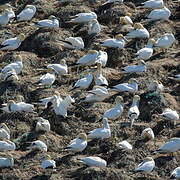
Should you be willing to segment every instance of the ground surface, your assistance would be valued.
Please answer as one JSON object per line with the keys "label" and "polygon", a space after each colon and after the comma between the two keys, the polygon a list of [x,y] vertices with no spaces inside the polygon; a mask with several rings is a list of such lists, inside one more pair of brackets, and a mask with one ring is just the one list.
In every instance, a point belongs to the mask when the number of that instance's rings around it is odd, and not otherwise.
{"label": "ground surface", "polygon": [[[141,75],[122,76],[118,71],[119,68],[127,64],[137,64],[134,60],[136,50],[133,44],[123,50],[105,49],[99,46],[99,42],[109,37],[112,37],[112,30],[117,28],[119,24],[118,18],[127,12],[131,12],[133,21],[138,22],[150,11],[146,10],[135,10],[136,3],[142,2],[142,0],[125,0],[124,5],[114,5],[111,10],[102,15],[98,14],[98,20],[103,27],[102,31],[91,44],[87,44],[87,33],[85,27],[78,31],[73,31],[74,26],[67,23],[69,17],[80,12],[86,12],[90,10],[96,12],[101,3],[91,4],[87,1],[77,0],[77,3],[65,4],[59,4],[54,0],[28,0],[29,4],[34,4],[37,8],[37,13],[32,22],[13,23],[8,25],[7,28],[0,28],[0,42],[23,32],[27,37],[18,50],[10,52],[2,52],[0,58],[0,66],[2,67],[13,60],[13,54],[21,54],[23,58],[24,67],[21,79],[18,83],[4,82],[0,83],[0,103],[5,103],[9,99],[16,99],[18,94],[23,95],[26,102],[35,103],[41,98],[51,95],[57,89],[63,97],[69,94],[74,96],[75,92],[68,92],[69,86],[83,75],[83,70],[77,75],[75,69],[71,69],[71,78],[68,85],[68,77],[57,79],[52,89],[39,88],[34,84],[41,75],[45,73],[45,68],[47,64],[60,61],[60,59],[66,59],[68,66],[75,62],[90,49],[101,49],[106,51],[109,56],[107,67],[103,71],[108,80],[110,85],[126,82],[133,76],[140,82],[140,92],[138,93],[141,97],[140,108],[140,117],[132,129],[123,126],[123,122],[127,121],[127,113],[128,109],[131,104],[132,96],[126,93],[122,94],[126,105],[123,116],[110,124],[112,132],[112,138],[102,141],[93,141],[88,143],[88,147],[81,153],[75,155],[68,152],[61,152],[61,149],[67,145],[71,139],[75,138],[79,132],[87,132],[102,125],[98,121],[103,113],[109,108],[113,106],[115,96],[110,97],[101,103],[87,104],[83,104],[85,111],[76,106],[72,106],[69,110],[69,117],[65,119],[61,117],[56,116],[51,109],[45,110],[41,108],[36,108],[38,115],[23,113],[8,113],[0,112],[0,122],[6,122],[11,130],[11,138],[17,145],[17,151],[8,153],[13,155],[15,159],[15,166],[11,168],[0,169],[0,179],[44,179],[49,179],[53,180],[62,179],[119,179],[130,180],[134,179],[139,180],[148,179],[155,180],[159,179],[163,180],[168,179],[170,172],[180,164],[180,154],[176,154],[175,157],[161,157],[155,159],[156,165],[154,171],[150,174],[133,174],[132,170],[142,161],[144,157],[148,156],[171,137],[180,137],[180,127],[171,123],[152,118],[152,114],[160,114],[165,107],[169,107],[180,112],[180,86],[167,77],[180,73],[180,48],[179,44],[180,36],[180,4],[171,0],[164,1],[173,13],[169,21],[145,25],[154,39],[167,32],[172,32],[178,41],[164,54],[159,50],[155,50],[154,56],[148,61],[148,69],[146,73]],[[30,152],[26,150],[27,143],[37,139],[41,139],[48,145],[48,154],[56,160],[57,168],[54,170],[42,170],[40,167],[40,160],[43,155],[41,152]],[[84,50],[63,50],[55,40],[59,39],[63,39],[70,36],[81,36],[84,40],[87,46]],[[49,29],[43,30],[38,30],[30,23],[46,18],[52,14],[57,16],[60,21],[60,28],[56,29],[54,33]],[[77,163],[76,159],[82,156],[98,156],[106,160],[108,165],[107,168],[87,168]],[[167,90],[160,95],[154,94],[154,100],[146,94],[146,84],[152,80],[160,80]],[[43,134],[38,134],[34,132],[37,116],[41,116],[49,120],[51,124],[51,132]],[[155,133],[156,141],[142,141],[140,137],[142,130],[147,127],[151,127]],[[126,140],[133,145],[133,152],[124,152],[118,149],[117,143],[123,140]],[[22,0],[19,0],[16,13],[21,11],[26,3]],[[138,46],[143,47],[146,42],[145,40]],[[159,103],[158,97],[163,101]],[[84,92],[80,96],[85,97]]]}

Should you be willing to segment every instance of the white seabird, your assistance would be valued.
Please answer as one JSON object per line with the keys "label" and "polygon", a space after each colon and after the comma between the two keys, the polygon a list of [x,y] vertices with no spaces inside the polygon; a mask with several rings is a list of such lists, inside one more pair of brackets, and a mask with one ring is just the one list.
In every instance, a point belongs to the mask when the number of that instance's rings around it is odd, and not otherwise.
{"label": "white seabird", "polygon": [[9,22],[10,19],[9,14],[9,10],[7,9],[6,8],[2,15],[0,15],[0,26],[6,26]]}
{"label": "white seabird", "polygon": [[44,157],[41,163],[41,168],[45,169],[48,168],[56,168],[56,162],[53,160],[52,160],[50,155],[46,155],[45,158]]}
{"label": "white seabird", "polygon": [[68,38],[64,39],[66,40],[58,40],[62,42],[62,44],[65,48],[74,49],[84,49],[84,42],[82,38],[80,37],[70,37]]}
{"label": "white seabird", "polygon": [[37,123],[36,124],[35,131],[37,132],[41,131],[48,132],[50,131],[50,125],[49,121],[41,117],[39,117]]}
{"label": "white seabird", "polygon": [[20,47],[18,46],[20,46],[22,41],[24,41],[25,37],[25,35],[21,33],[20,35],[14,38],[12,38],[8,39],[1,43],[0,48],[0,50],[14,50],[18,48]]}
{"label": "white seabird", "polygon": [[118,143],[119,148],[123,150],[132,150],[132,148],[133,148],[131,144],[125,140],[123,141]]}
{"label": "white seabird", "polygon": [[101,63],[103,68],[104,67],[105,67],[108,59],[108,55],[105,51],[101,51],[100,49],[98,56],[99,57],[97,57],[95,62],[97,63]]}
{"label": "white seabird", "polygon": [[77,138],[73,139],[70,143],[65,149],[68,150],[76,152],[80,152],[84,150],[87,146],[87,135],[84,133],[80,133]]}
{"label": "white seabird", "polygon": [[142,131],[141,136],[141,137],[151,139],[149,140],[153,140],[155,137],[153,130],[150,128],[146,128]]}
{"label": "white seabird", "polygon": [[143,162],[138,165],[138,167],[133,171],[138,172],[151,172],[154,168],[155,166],[155,162],[152,157],[146,157],[143,161]]}
{"label": "white seabird", "polygon": [[10,131],[6,124],[5,123],[1,123],[3,124],[0,124],[0,139],[5,140],[3,139],[8,139],[9,141],[10,137]]}
{"label": "white seabird", "polygon": [[35,140],[37,141],[33,141],[29,147],[27,147],[27,149],[34,150],[38,150],[47,152],[47,145],[43,142],[40,140]]}
{"label": "white seabird", "polygon": [[170,179],[180,179],[180,167],[178,167],[174,169],[171,173]]}
{"label": "white seabird", "polygon": [[50,19],[46,19],[38,21],[35,25],[40,28],[52,28],[59,27],[59,20],[54,16],[52,15],[48,18]]}
{"label": "white seabird", "polygon": [[150,59],[153,54],[153,45],[154,45],[156,41],[153,39],[149,39],[149,40],[146,46],[138,51],[135,55],[136,55],[138,59],[145,60],[146,60]]}
{"label": "white seabird", "polygon": [[115,38],[111,38],[106,40],[102,42],[99,43],[102,45],[102,46],[116,48],[123,49],[125,45],[125,43],[127,40],[122,34],[118,34]]}
{"label": "white seabird", "polygon": [[179,120],[179,114],[177,113],[178,112],[169,108],[167,108],[163,111],[163,113],[158,115],[162,116],[164,119],[169,120]]}
{"label": "white seabird", "polygon": [[168,20],[171,15],[171,12],[168,8],[164,7],[161,9],[156,9],[152,10],[148,16],[147,17],[148,19],[146,20],[151,21],[164,20]]}
{"label": "white seabird", "polygon": [[133,102],[128,112],[128,117],[130,120],[130,128],[132,128],[134,121],[134,120],[138,119],[140,112],[138,107],[139,107],[140,96],[136,95],[133,97]]}
{"label": "white seabird", "polygon": [[139,65],[133,65],[127,66],[123,68],[122,67],[121,73],[141,73],[146,72],[147,67],[146,69],[147,64],[143,61],[145,60],[140,60],[138,64]]}
{"label": "white seabird", "polygon": [[91,139],[103,139],[101,140],[111,137],[111,132],[110,127],[109,125],[108,120],[107,118],[103,118],[103,123],[102,128],[98,128],[93,130],[88,133],[88,138]]}
{"label": "white seabird", "polygon": [[110,88],[114,91],[121,92],[129,92],[134,93],[138,91],[138,84],[136,79],[133,78],[129,80],[129,83],[124,83],[113,86]]}
{"label": "white seabird", "polygon": [[88,91],[88,95],[86,97],[83,101],[84,102],[100,102],[104,100],[109,96],[109,92],[108,92],[107,88],[100,86],[94,86],[92,90],[90,91]]}
{"label": "white seabird", "polygon": [[9,140],[3,140],[5,141],[0,141],[0,151],[11,151],[16,149],[16,147],[15,143]]}
{"label": "white seabird", "polygon": [[106,167],[107,166],[107,162],[103,159],[99,157],[95,157],[91,156],[89,157],[81,158],[79,162],[80,162],[87,165],[87,166],[94,167]]}
{"label": "white seabird", "polygon": [[150,37],[150,35],[146,28],[144,28],[144,26],[140,23],[135,23],[134,26],[134,30],[133,30],[127,34],[126,34],[125,38],[128,39],[132,39],[136,38],[141,39],[145,39]]}
{"label": "white seabird", "polygon": [[164,89],[164,87],[162,83],[158,81],[151,81],[148,85],[147,87],[148,91],[158,92],[162,92]]}
{"label": "white seabird", "polygon": [[164,1],[162,0],[150,0],[146,1],[140,4],[141,5],[136,8],[141,8],[156,9],[163,8],[164,6]]}
{"label": "white seabird", "polygon": [[6,167],[10,167],[14,166],[14,160],[12,156],[13,155],[8,155],[8,157],[0,157],[0,166],[1,168]]}
{"label": "white seabird", "polygon": [[97,16],[95,12],[91,12],[87,13],[81,13],[74,15],[76,16],[70,17],[74,19],[69,20],[71,21],[69,22],[78,23],[87,23],[93,20],[93,19],[97,19]]}
{"label": "white seabird", "polygon": [[104,113],[103,118],[105,118],[109,119],[114,120],[118,119],[121,115],[123,111],[123,98],[121,96],[117,96],[115,100],[115,107],[108,110]]}
{"label": "white seabird", "polygon": [[102,71],[102,63],[97,63],[97,70],[95,80],[95,85],[102,86],[108,86],[108,82],[106,78],[103,76]]}
{"label": "white seabird", "polygon": [[91,35],[95,34],[95,35],[99,33],[100,33],[101,29],[100,25],[97,19],[95,19],[91,20],[88,24],[88,34]]}
{"label": "white seabird", "polygon": [[120,25],[123,25],[120,27],[122,32],[129,32],[133,30],[134,30],[133,23],[133,22],[130,17],[132,15],[129,13],[127,13],[127,15],[123,17],[120,17],[119,21]]}
{"label": "white seabird", "polygon": [[27,21],[31,20],[34,16],[36,12],[36,7],[33,5],[28,5],[25,7],[26,8],[22,10],[17,16],[17,21]]}
{"label": "white seabird", "polygon": [[2,5],[1,4],[0,9],[7,9],[8,11],[8,15],[10,19],[15,18],[15,14],[13,10],[14,7],[12,6],[8,3]]}

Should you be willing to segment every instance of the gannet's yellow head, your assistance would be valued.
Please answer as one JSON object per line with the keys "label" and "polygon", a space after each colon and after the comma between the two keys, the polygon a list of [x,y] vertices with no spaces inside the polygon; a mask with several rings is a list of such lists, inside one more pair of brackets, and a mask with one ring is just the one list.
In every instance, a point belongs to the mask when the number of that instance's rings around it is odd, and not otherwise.
{"label": "gannet's yellow head", "polygon": [[19,55],[15,55],[14,57],[16,61],[21,61],[22,63],[22,57]]}
{"label": "gannet's yellow head", "polygon": [[151,157],[146,157],[144,160],[144,162],[153,161],[155,160]]}
{"label": "gannet's yellow head", "polygon": [[78,136],[78,138],[83,139],[81,140],[87,141],[87,135],[84,133],[80,133]]}
{"label": "gannet's yellow head", "polygon": [[62,65],[66,65],[66,60],[62,59],[61,61],[60,59],[60,64]]}
{"label": "gannet's yellow head", "polygon": [[152,38],[148,40],[148,44],[155,44],[156,43],[155,39]]}
{"label": "gannet's yellow head", "polygon": [[21,95],[17,95],[17,101],[19,102],[23,102],[25,100],[23,96]]}
{"label": "gannet's yellow head", "polygon": [[54,73],[54,69],[50,68],[49,68],[45,71],[48,73]]}
{"label": "gannet's yellow head", "polygon": [[48,19],[52,20],[57,18],[53,15],[51,15],[51,17],[50,15]]}
{"label": "gannet's yellow head", "polygon": [[133,97],[133,101],[140,101],[140,96],[138,95],[136,95]]}
{"label": "gannet's yellow head", "polygon": [[0,9],[10,9],[15,8],[8,3],[5,4],[0,6]]}
{"label": "gannet's yellow head", "polygon": [[35,9],[35,6],[31,5],[26,5],[26,7],[24,8]]}
{"label": "gannet's yellow head", "polygon": [[57,90],[56,92],[55,90],[54,95],[59,96],[60,96],[60,94]]}
{"label": "gannet's yellow head", "polygon": [[10,106],[10,105],[15,104],[15,101],[13,100],[9,100],[7,104]]}
{"label": "gannet's yellow head", "polygon": [[1,123],[0,126],[0,128],[8,129],[7,125],[5,123]]}
{"label": "gannet's yellow head", "polygon": [[134,29],[144,29],[144,26],[140,23],[135,23],[134,25]]}
{"label": "gannet's yellow head", "polygon": [[5,15],[9,14],[10,10],[9,12],[9,9],[5,9],[3,14],[7,14]]}
{"label": "gannet's yellow head", "polygon": [[97,69],[100,70],[102,69],[102,64],[103,63],[99,62],[97,64]]}
{"label": "gannet's yellow head", "polygon": [[121,96],[117,96],[115,100],[115,103],[118,104],[122,104],[123,102],[123,97]]}
{"label": "gannet's yellow head", "polygon": [[99,52],[96,50],[90,50],[89,49],[88,54],[95,54]]}
{"label": "gannet's yellow head", "polygon": [[19,38],[22,42],[23,40],[24,42],[25,36],[22,32],[19,36]]}
{"label": "gannet's yellow head", "polygon": [[135,78],[131,78],[129,81],[129,83],[138,83],[138,82]]}
{"label": "gannet's yellow head", "polygon": [[118,36],[117,34],[115,38],[119,40],[122,39],[124,39],[124,36],[122,34],[118,34]]}
{"label": "gannet's yellow head", "polygon": [[127,24],[125,17],[120,17],[119,22],[120,20],[120,24],[124,24],[122,25]]}
{"label": "gannet's yellow head", "polygon": [[89,22],[94,23],[98,23],[97,19],[93,19]]}
{"label": "gannet's yellow head", "polygon": [[124,14],[126,15],[125,16],[131,17],[132,15],[132,14],[128,12]]}

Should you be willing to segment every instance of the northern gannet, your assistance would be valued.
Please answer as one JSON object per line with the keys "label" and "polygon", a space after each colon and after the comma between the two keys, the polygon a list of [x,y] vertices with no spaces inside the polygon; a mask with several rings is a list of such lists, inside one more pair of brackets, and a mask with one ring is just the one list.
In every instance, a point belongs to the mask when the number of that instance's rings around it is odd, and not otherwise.
{"label": "northern gannet", "polygon": [[47,145],[43,142],[40,140],[35,140],[37,141],[33,141],[29,147],[27,147],[27,149],[34,150],[38,150],[47,152]]}
{"label": "northern gannet", "polygon": [[110,126],[109,127],[108,119],[104,117],[103,119],[103,123],[102,128],[98,128],[93,130],[88,133],[88,138],[91,139],[105,139],[111,137],[111,133]]}
{"label": "northern gannet", "polygon": [[1,43],[0,48],[0,50],[14,50],[18,48],[20,47],[18,46],[20,46],[22,41],[24,41],[25,37],[25,35],[21,33],[20,35],[14,38],[12,38],[8,39]]}
{"label": "northern gannet", "polygon": [[112,90],[119,92],[129,92],[134,93],[138,91],[138,84],[136,79],[133,78],[129,80],[129,83],[124,83],[116,85],[111,87]]}
{"label": "northern gannet", "polygon": [[163,111],[163,113],[158,115],[162,116],[164,119],[169,120],[179,120],[179,114],[177,113],[178,112],[169,108],[167,108]]}
{"label": "northern gannet", "polygon": [[150,37],[150,35],[146,28],[144,28],[144,26],[140,23],[135,23],[134,26],[134,30],[133,30],[127,34],[126,34],[125,38],[128,39],[132,39],[136,38],[141,39],[145,39]]}
{"label": "northern gannet", "polygon": [[99,157],[98,157],[88,156],[90,157],[81,158],[79,162],[80,162],[88,166],[93,167],[106,167],[107,166],[107,162],[103,159]]}
{"label": "northern gannet", "polygon": [[119,96],[117,96],[115,100],[115,107],[108,110],[104,113],[103,117],[109,119],[114,120],[118,119],[121,115],[123,111],[123,97]]}
{"label": "northern gannet", "polygon": [[115,38],[112,39],[112,38],[106,40],[102,42],[99,43],[102,45],[102,46],[116,48],[123,49],[125,45],[125,43],[127,40],[122,34],[118,34]]}
{"label": "northern gannet", "polygon": [[59,20],[54,16],[52,15],[48,18],[50,19],[46,19],[38,21],[35,25],[40,28],[52,28],[59,27]]}
{"label": "northern gannet", "polygon": [[85,72],[88,74],[85,74],[85,76],[77,81],[74,85],[71,90],[78,89],[87,89],[91,84],[93,80],[93,75],[91,73]]}
{"label": "northern gannet", "polygon": [[76,152],[80,152],[84,150],[87,146],[87,135],[84,133],[80,133],[77,138],[73,139],[70,143],[65,149],[68,150]]}
{"label": "northern gannet", "polygon": [[138,119],[140,112],[138,107],[139,107],[140,96],[136,95],[133,97],[133,101],[131,106],[128,112],[128,117],[130,120],[130,128],[132,128],[134,121],[134,120]]}
{"label": "northern gannet", "polygon": [[66,40],[60,40],[58,41],[62,42],[62,46],[66,47],[64,48],[75,49],[84,49],[84,42],[82,38],[80,37],[70,37],[68,38],[64,39]]}
{"label": "northern gannet", "polygon": [[121,24],[128,24],[133,25],[133,22],[131,18],[129,18],[133,15],[130,13],[126,13],[124,17],[124,22]]}
{"label": "northern gannet", "polygon": [[0,9],[7,9],[8,11],[8,15],[10,19],[13,18],[15,18],[15,14],[13,10],[15,8],[12,6],[8,3],[2,5],[1,4]]}
{"label": "northern gannet", "polygon": [[151,81],[148,85],[147,89],[149,90],[147,91],[158,92],[162,92],[164,89],[164,87],[162,83],[158,81]]}
{"label": "northern gannet", "polygon": [[154,152],[161,153],[172,153],[180,150],[180,138],[176,137],[175,137],[173,138],[172,138],[168,141],[162,146],[157,150]]}
{"label": "northern gannet", "polygon": [[60,64],[50,64],[46,67],[49,68],[53,69],[56,73],[60,75],[64,75],[68,73],[68,68],[65,60],[63,58],[60,62]]}
{"label": "northern gannet", "polygon": [[14,166],[14,160],[12,155],[8,155],[7,157],[0,157],[0,167],[3,167],[1,168],[6,167],[10,167]]}
{"label": "northern gannet", "polygon": [[0,124],[0,139],[5,140],[3,139],[8,139],[9,141],[10,137],[10,131],[6,124],[5,123],[1,123],[3,124]]}
{"label": "northern gannet", "polygon": [[170,179],[180,179],[180,167],[178,167],[174,169],[171,173]]}
{"label": "northern gannet", "polygon": [[97,57],[95,62],[97,63],[101,63],[103,68],[104,67],[105,67],[108,59],[108,55],[105,51],[101,51],[100,49],[98,56],[99,57]]}
{"label": "northern gannet", "polygon": [[147,64],[142,60],[140,60],[138,64],[139,65],[133,65],[127,66],[123,68],[122,68],[121,72],[124,73],[142,73],[146,71],[146,68]]}
{"label": "northern gannet", "polygon": [[154,45],[156,41],[153,39],[149,39],[149,40],[146,46],[138,51],[135,55],[136,55],[138,59],[144,60],[148,60],[153,54],[153,45]]}
{"label": "northern gannet", "polygon": [[102,86],[108,86],[108,82],[106,78],[103,76],[102,71],[102,63],[97,63],[97,71],[95,77],[95,85]]}
{"label": "northern gannet", "polygon": [[48,68],[50,69],[48,69],[46,74],[40,77],[40,79],[37,83],[39,84],[37,85],[44,86],[50,86],[55,82],[56,76],[55,78],[55,73],[54,69]]}
{"label": "northern gannet", "polygon": [[132,150],[132,148],[133,148],[131,144],[125,140],[123,141],[118,143],[118,147],[123,150]]}
{"label": "northern gannet", "polygon": [[34,16],[36,12],[36,7],[33,5],[28,5],[24,8],[26,9],[24,9],[20,12],[21,13],[17,15],[17,21],[27,21],[31,20]]}
{"label": "northern gannet", "polygon": [[174,75],[174,77],[170,77],[168,78],[179,82],[180,82],[180,74],[176,74],[178,75]]}
{"label": "northern gannet", "polygon": [[171,12],[168,8],[164,7],[161,9],[156,9],[152,10],[148,16],[147,17],[148,19],[146,20],[151,21],[164,20],[168,20],[171,15]]}
{"label": "northern gannet", "polygon": [[145,8],[154,9],[158,9],[164,7],[164,3],[163,0],[149,0],[147,1],[146,1],[140,4],[139,5],[137,8]]}
{"label": "northern gannet", "polygon": [[64,117],[67,117],[67,110],[70,105],[76,101],[72,98],[72,97],[68,95],[65,99],[61,101],[59,98],[60,97],[54,96],[54,97],[52,101],[53,105],[53,109],[56,115],[60,115]]}
{"label": "northern gannet", "polygon": [[69,22],[78,23],[87,23],[93,20],[93,19],[97,19],[97,16],[95,12],[91,12],[87,13],[83,13],[75,14],[77,15],[70,17],[74,19],[69,20],[71,21]]}
{"label": "northern gannet", "polygon": [[133,171],[138,172],[151,172],[154,168],[155,166],[155,162],[152,157],[146,157],[143,161],[143,162],[138,165],[138,167]]}
{"label": "northern gannet", "polygon": [[134,30],[133,24],[131,23],[134,23],[130,21],[132,21],[130,17],[130,19],[128,18],[130,14],[131,13],[126,13],[128,14],[129,14],[129,15],[122,17],[120,17],[119,21],[120,25],[123,25],[120,27],[122,32],[129,32],[133,30]]}
{"label": "northern gannet", "polygon": [[9,71],[4,74],[2,72],[0,75],[1,80],[6,81],[13,81],[14,82],[19,81],[19,79],[18,75],[17,75],[15,70],[13,69]]}
{"label": "northern gannet", "polygon": [[0,151],[11,151],[16,149],[16,147],[15,143],[9,140],[3,140],[5,141],[0,141]]}
{"label": "northern gannet", "polygon": [[41,164],[41,168],[45,169],[48,168],[56,168],[56,162],[53,160],[52,160],[50,155],[45,155],[45,156],[42,161]]}
{"label": "northern gannet", "polygon": [[142,131],[141,136],[141,137],[151,139],[149,140],[153,140],[155,137],[153,130],[150,128],[146,128]]}
{"label": "northern gannet", "polygon": [[49,121],[41,117],[39,117],[37,122],[36,125],[35,129],[38,133],[40,131],[49,132],[50,130],[50,125]]}
{"label": "northern gannet", "polygon": [[101,29],[100,25],[97,19],[92,19],[88,24],[88,34],[91,35],[95,34],[95,35],[99,33],[100,33]]}
{"label": "northern gannet", "polygon": [[165,49],[171,47],[172,45],[175,41],[176,40],[173,34],[171,33],[167,33],[162,36],[163,37],[157,38],[159,39],[155,42],[154,46],[156,47],[163,48],[164,49],[165,47]]}
{"label": "northern gannet", "polygon": [[84,102],[100,102],[106,99],[109,95],[108,89],[104,87],[100,86],[94,86],[93,89],[94,90],[88,91],[88,94],[83,101]]}
{"label": "northern gannet", "polygon": [[0,15],[0,26],[6,26],[9,22],[10,19],[9,14],[9,10],[7,9],[6,8],[2,15]]}

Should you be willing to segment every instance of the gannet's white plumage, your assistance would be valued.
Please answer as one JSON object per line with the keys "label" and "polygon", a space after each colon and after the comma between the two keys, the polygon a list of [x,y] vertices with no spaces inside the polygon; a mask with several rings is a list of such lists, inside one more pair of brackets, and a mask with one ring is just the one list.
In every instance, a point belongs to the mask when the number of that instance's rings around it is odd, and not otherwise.
{"label": "gannet's white plumage", "polygon": [[15,14],[13,10],[14,7],[12,6],[8,3],[2,5],[1,4],[0,9],[7,9],[8,11],[8,15],[10,19],[15,17]]}
{"label": "gannet's white plumage", "polygon": [[45,155],[48,157],[43,158],[42,162],[41,163],[41,168],[45,169],[48,168],[56,168],[56,162],[54,160],[53,161],[49,155]]}
{"label": "gannet's white plumage", "polygon": [[3,140],[5,141],[0,141],[0,151],[11,151],[16,149],[16,147],[15,143],[9,140]]}
{"label": "gannet's white plumage", "polygon": [[8,39],[1,43],[0,48],[0,50],[14,50],[18,48],[20,47],[18,46],[20,46],[22,41],[24,41],[25,37],[25,35],[24,34],[20,34],[20,35],[14,38],[12,38]]}
{"label": "gannet's white plumage", "polygon": [[148,91],[158,92],[162,92],[164,89],[164,87],[162,83],[157,81],[151,81],[148,85],[147,87]]}
{"label": "gannet's white plumage", "polygon": [[170,120],[179,120],[179,114],[177,113],[178,112],[169,108],[166,108],[163,112],[163,113],[159,115],[161,116],[165,119]]}
{"label": "gannet's white plumage", "polygon": [[84,102],[100,102],[107,98],[109,96],[109,92],[108,92],[107,88],[100,86],[95,86],[94,85],[93,90],[87,92],[89,93],[83,101]]}
{"label": "gannet's white plumage", "polygon": [[87,23],[94,19],[97,19],[97,16],[95,12],[91,12],[87,13],[82,13],[76,14],[70,22],[79,23]]}
{"label": "gannet's white plumage", "polygon": [[150,35],[146,28],[145,29],[143,25],[139,23],[135,23],[134,26],[134,30],[133,30],[127,34],[126,34],[125,38],[130,39],[138,38],[139,39],[145,39],[150,37]]}
{"label": "gannet's white plumage", "polygon": [[39,117],[37,122],[36,125],[35,129],[37,132],[42,131],[49,132],[50,130],[50,125],[49,121],[41,117]]}
{"label": "gannet's white plumage", "polygon": [[133,97],[133,102],[128,112],[128,117],[130,120],[130,127],[132,128],[134,121],[134,120],[138,119],[140,113],[139,108],[139,106],[140,96],[136,95]]}
{"label": "gannet's white plumage", "polygon": [[52,15],[48,18],[50,19],[47,19],[41,20],[36,23],[36,26],[40,28],[52,28],[59,27],[59,20],[54,16]]}
{"label": "gannet's white plumage", "polygon": [[167,33],[162,36],[163,37],[157,38],[159,39],[155,42],[155,46],[161,48],[168,48],[172,46],[172,45],[175,41],[176,40],[173,34],[171,33]]}
{"label": "gannet's white plumage", "polygon": [[136,55],[138,59],[147,60],[153,55],[153,45],[155,44],[155,40],[154,39],[150,39],[145,47],[139,50],[138,51],[135,55]]}
{"label": "gannet's white plumage", "polygon": [[150,172],[154,169],[155,165],[155,160],[154,162],[153,158],[149,157],[146,157],[143,161],[143,162],[138,165],[138,166],[135,170],[135,172]]}
{"label": "gannet's white plumage", "polygon": [[94,19],[88,23],[88,34],[91,35],[95,34],[95,35],[99,33],[100,33],[101,29],[99,22],[96,20],[98,19]]}
{"label": "gannet's white plumage", "polygon": [[0,167],[3,167],[1,168],[6,167],[10,167],[14,166],[14,160],[12,156],[10,154],[9,157],[0,157]]}
{"label": "gannet's white plumage", "polygon": [[137,8],[142,8],[157,9],[165,7],[164,6],[164,4],[163,0],[150,0],[146,1],[140,4],[142,5]]}
{"label": "gannet's white plumage", "polygon": [[171,174],[170,179],[180,179],[180,166],[176,168],[171,172]]}
{"label": "gannet's white plumage", "polygon": [[77,81],[74,85],[72,89],[87,89],[91,84],[93,79],[93,75],[90,73],[87,74],[82,78]]}
{"label": "gannet's white plumage", "polygon": [[38,150],[47,152],[47,145],[45,143],[40,140],[35,140],[37,141],[33,141],[29,147],[26,148],[32,150],[37,149]]}
{"label": "gannet's white plumage", "polygon": [[60,64],[50,64],[46,67],[49,68],[53,69],[56,73],[60,75],[64,75],[68,73],[68,68],[65,60],[64,59],[60,61]]}
{"label": "gannet's white plumage", "polygon": [[28,5],[25,7],[26,8],[22,10],[17,16],[17,21],[27,21],[31,20],[34,16],[36,12],[36,7],[33,5]]}
{"label": "gannet's white plumage", "polygon": [[171,14],[171,11],[167,8],[165,7],[161,9],[156,9],[152,10],[148,16],[147,15],[148,21],[165,20],[168,20]]}
{"label": "gannet's white plumage", "polygon": [[9,11],[7,8],[1,16],[0,14],[0,26],[6,26],[9,22],[10,18],[9,15]]}
{"label": "gannet's white plumage", "polygon": [[108,55],[105,51],[101,51],[100,49],[98,56],[99,57],[97,57],[95,62],[97,63],[101,63],[103,68],[104,67],[105,67],[108,59]]}
{"label": "gannet's white plumage", "polygon": [[146,138],[153,140],[155,137],[153,130],[150,128],[146,128],[142,131],[141,136],[141,137]]}
{"label": "gannet's white plumage", "polygon": [[138,87],[137,80],[133,78],[129,80],[129,83],[124,83],[113,86],[111,89],[118,92],[129,92],[134,93],[138,91]]}
{"label": "gannet's white plumage", "polygon": [[110,3],[117,2],[123,3],[124,0],[107,0],[106,3]]}
{"label": "gannet's white plumage", "polygon": [[147,64],[142,60],[140,60],[138,64],[139,65],[133,65],[127,66],[123,68],[122,68],[121,72],[124,73],[142,73],[146,71],[146,66]]}
{"label": "gannet's white plumage", "polygon": [[84,42],[82,38],[80,37],[68,37],[70,38],[66,38],[65,40],[59,40],[62,42],[64,47],[66,48],[73,49],[83,49],[84,47]]}
{"label": "gannet's white plumage", "polygon": [[95,157],[91,156],[89,157],[81,158],[79,162],[80,162],[87,165],[88,166],[93,167],[91,166],[96,167],[106,167],[107,166],[107,162],[103,159],[99,157]]}
{"label": "gannet's white plumage", "polygon": [[80,133],[77,138],[73,139],[70,143],[65,149],[76,152],[80,152],[84,150],[87,146],[87,135],[84,133]]}
{"label": "gannet's white plumage", "polygon": [[123,98],[121,96],[117,96],[115,100],[115,107],[108,110],[104,113],[103,117],[109,119],[114,120],[118,119],[121,115],[123,111]]}
{"label": "gannet's white plumage", "polygon": [[103,123],[102,128],[98,128],[93,130],[88,133],[88,138],[91,139],[105,139],[111,137],[111,132],[110,127],[108,123],[108,119],[107,118],[103,118]]}
{"label": "gannet's white plumage", "polygon": [[132,148],[133,148],[131,144],[125,140],[123,141],[118,143],[119,148],[123,150],[132,150]]}
{"label": "gannet's white plumage", "polygon": [[154,152],[163,153],[172,153],[180,150],[180,138],[176,137],[175,137],[173,138],[172,138],[168,141],[162,146],[157,150]]}
{"label": "gannet's white plumage", "polygon": [[107,47],[117,48],[122,49],[124,48],[126,39],[122,34],[118,34],[115,39],[113,38],[108,39],[102,42],[100,42],[101,45]]}
{"label": "gannet's white plumage", "polygon": [[7,139],[9,140],[10,138],[10,131],[6,124],[5,123],[1,123],[3,124],[0,124],[0,139],[4,139],[2,140]]}
{"label": "gannet's white plumage", "polygon": [[103,76],[102,71],[102,64],[101,63],[97,63],[97,70],[95,80],[95,85],[102,86],[108,86],[108,82],[106,78]]}

